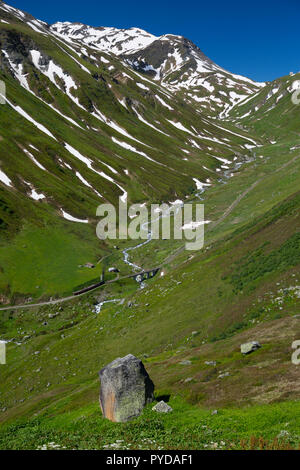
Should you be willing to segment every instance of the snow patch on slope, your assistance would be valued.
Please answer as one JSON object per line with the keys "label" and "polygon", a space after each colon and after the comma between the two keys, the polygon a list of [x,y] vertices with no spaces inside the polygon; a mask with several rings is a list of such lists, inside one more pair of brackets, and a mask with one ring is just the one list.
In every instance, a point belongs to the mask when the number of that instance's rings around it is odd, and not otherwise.
{"label": "snow patch on slope", "polygon": [[61,208],[61,210],[60,208],[63,218],[64,218],[69,221],[80,223],[84,223],[87,224],[89,222],[88,219],[83,220],[81,219],[76,218],[66,212]]}
{"label": "snow patch on slope", "polygon": [[11,187],[12,187],[12,183],[9,177],[1,170],[0,171],[0,181],[6,185],[6,186]]}

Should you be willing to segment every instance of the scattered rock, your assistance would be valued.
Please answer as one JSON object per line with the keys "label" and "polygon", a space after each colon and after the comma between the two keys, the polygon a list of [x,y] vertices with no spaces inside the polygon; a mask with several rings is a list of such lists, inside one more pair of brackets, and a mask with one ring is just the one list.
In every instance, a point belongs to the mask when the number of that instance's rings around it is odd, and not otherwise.
{"label": "scattered rock", "polygon": [[86,268],[90,268],[91,269],[95,268],[95,265],[89,262],[85,264],[84,267]]}
{"label": "scattered rock", "polygon": [[57,311],[56,313],[50,314],[48,314],[48,318],[52,319],[59,315],[59,314]]}
{"label": "scattered rock", "polygon": [[217,361],[205,361],[205,364],[210,366],[214,366],[215,367],[217,363],[215,362]]}
{"label": "scattered rock", "polygon": [[185,383],[191,382],[193,379],[192,377],[189,377],[185,379],[184,382]]}
{"label": "scattered rock", "polygon": [[218,377],[218,378],[222,378],[220,379],[230,376],[230,373],[228,372],[223,372],[225,373],[221,373]]}
{"label": "scattered rock", "polygon": [[261,347],[260,343],[256,341],[252,341],[252,342],[245,343],[240,346],[241,350],[241,353],[245,355],[249,354],[255,351]]}
{"label": "scattered rock", "polygon": [[291,434],[286,430],[282,430],[277,436],[278,439],[283,438],[285,438],[289,436]]}
{"label": "scattered rock", "polygon": [[166,403],[162,400],[153,407],[152,410],[157,412],[160,413],[168,413],[173,411],[173,409]]}
{"label": "scattered rock", "polygon": [[180,361],[179,364],[182,365],[190,365],[193,363],[189,360],[182,360],[184,361]]}
{"label": "scattered rock", "polygon": [[115,272],[113,273],[119,273],[120,272],[119,269],[118,269],[114,267],[110,267],[108,270],[109,273]]}
{"label": "scattered rock", "polygon": [[101,383],[100,398],[100,404],[104,416],[110,420],[116,422],[125,422],[140,415],[145,405],[152,402],[154,398],[154,385],[145,369],[143,362],[131,354],[122,358],[118,358],[102,369],[99,374]]}

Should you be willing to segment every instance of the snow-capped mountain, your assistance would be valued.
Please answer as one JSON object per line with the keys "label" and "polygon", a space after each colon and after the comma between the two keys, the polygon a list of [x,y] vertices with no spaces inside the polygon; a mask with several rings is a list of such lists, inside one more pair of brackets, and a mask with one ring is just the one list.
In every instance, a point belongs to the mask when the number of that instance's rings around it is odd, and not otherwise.
{"label": "snow-capped mountain", "polygon": [[93,49],[116,55],[122,58],[136,70],[146,74],[154,80],[158,81],[171,92],[184,91],[187,102],[196,103],[201,108],[215,114],[227,115],[230,108],[264,86],[266,84],[255,82],[245,77],[228,72],[214,63],[191,41],[181,36],[169,34],[158,37],[140,29],[134,28],[120,30],[115,28],[95,28],[82,24],[63,22],[59,22],[49,27],[51,31],[74,46],[86,45]]}
{"label": "snow-capped mountain", "polygon": [[199,110],[204,111],[213,116],[220,115],[221,118],[227,117],[230,109],[253,93],[258,91],[266,84],[255,82],[245,77],[231,73],[220,67],[211,60],[192,42],[182,36],[168,34],[158,37],[139,28],[119,29],[111,27],[93,27],[80,23],[60,22],[50,25],[34,18],[30,15],[3,3],[1,7],[2,11],[12,14],[20,21],[42,35],[54,35],[74,49],[77,53],[84,55],[87,47],[91,50],[104,52],[126,62],[129,66],[161,84],[164,88],[173,93],[180,92],[185,100],[196,106]]}
{"label": "snow-capped mountain", "polygon": [[99,27],[95,28],[80,23],[58,22],[50,26],[50,30],[67,41],[86,45],[92,48],[102,51],[119,55],[131,53],[135,53],[151,44],[151,43],[157,39],[155,36],[137,28],[123,29],[119,29],[111,27]]}
{"label": "snow-capped mountain", "polygon": [[233,186],[243,164],[253,162],[266,145],[268,154],[273,156],[273,144],[286,137],[285,151],[298,151],[299,108],[291,103],[290,95],[295,89],[295,76],[283,77],[271,83],[259,84],[246,78],[229,73],[210,60],[197,46],[187,39],[169,34],[158,38],[139,29],[92,28],[84,25],[60,23],[51,26],[4,3],[0,3],[0,101],[0,155],[0,235],[10,240],[30,224],[43,233],[45,226],[54,227],[64,238],[67,233],[81,242],[83,235],[95,239],[96,209],[101,203],[108,202],[117,205],[120,199],[129,203],[146,204],[209,198],[208,189],[213,185],[222,199],[224,185]]}
{"label": "snow-capped mountain", "polygon": [[181,36],[167,35],[156,37],[139,29],[93,28],[82,24],[57,23],[52,26],[6,4],[0,3],[0,79],[6,84],[7,94],[1,98],[7,106],[0,106],[0,135],[4,141],[0,148],[0,189],[4,189],[7,199],[7,207],[0,215],[5,227],[12,224],[11,213],[17,214],[15,226],[25,213],[36,214],[35,210],[54,211],[55,216],[77,223],[94,223],[95,207],[101,201],[117,201],[119,197],[131,201],[169,201],[203,191],[216,182],[225,182],[234,175],[242,163],[252,158],[252,147],[263,144],[263,139],[242,126],[240,122],[244,114],[249,113],[248,105],[259,107],[274,94],[274,86],[256,83],[247,78],[229,73],[214,63],[192,42]]}

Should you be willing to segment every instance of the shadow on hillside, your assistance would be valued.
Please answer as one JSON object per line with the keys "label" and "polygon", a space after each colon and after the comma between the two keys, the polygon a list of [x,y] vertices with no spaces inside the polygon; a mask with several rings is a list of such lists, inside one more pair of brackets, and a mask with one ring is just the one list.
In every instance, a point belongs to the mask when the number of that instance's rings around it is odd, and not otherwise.
{"label": "shadow on hillside", "polygon": [[165,403],[169,402],[170,398],[171,395],[169,394],[167,395],[163,395],[155,396],[155,400],[159,402],[162,401],[167,402]]}

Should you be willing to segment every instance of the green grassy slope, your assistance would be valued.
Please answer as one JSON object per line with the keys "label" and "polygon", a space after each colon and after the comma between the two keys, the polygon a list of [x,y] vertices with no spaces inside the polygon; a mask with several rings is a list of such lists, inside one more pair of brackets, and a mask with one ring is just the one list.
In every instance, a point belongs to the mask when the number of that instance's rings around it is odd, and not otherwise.
{"label": "green grassy slope", "polygon": [[[130,260],[145,268],[163,264],[162,273],[147,282],[143,290],[131,279],[124,279],[62,304],[0,311],[0,338],[7,341],[7,365],[0,367],[0,448],[35,449],[41,446],[72,449],[135,448],[191,448],[200,449],[278,448],[299,447],[299,368],[291,362],[292,342],[299,339],[299,307],[300,221],[298,107],[291,104],[289,89],[295,77],[283,77],[234,108],[226,120],[208,120],[207,114],[199,115],[179,94],[175,97],[165,95],[159,83],[150,83],[115,57],[89,50],[98,60],[80,56],[69,46],[54,37],[37,33],[10,15],[4,14],[10,25],[0,23],[2,47],[17,45],[34,95],[17,84],[5,58],[1,58],[1,76],[7,83],[7,98],[54,133],[52,139],[7,105],[0,107],[0,168],[12,180],[12,187],[0,183],[0,301],[4,304],[67,295],[77,286],[92,281],[101,274],[103,265],[118,266],[121,276],[131,271],[123,260],[122,250],[134,242],[100,243],[95,234],[97,204],[107,200],[115,202],[125,188],[130,202],[161,202],[182,198],[192,203],[205,202],[205,247],[196,253],[183,250],[181,241],[155,240],[130,253]],[[156,415],[148,406],[140,418],[126,424],[113,424],[102,418],[98,402],[99,387],[98,370],[112,360],[130,353],[142,359],[156,386],[156,400],[167,399],[175,411],[167,416]],[[67,95],[61,82],[54,84],[33,66],[27,52],[34,47],[51,57],[76,79],[78,104]],[[248,341],[259,341],[263,347],[245,358],[240,354],[240,345]],[[211,185],[202,195],[195,192],[194,176],[205,182],[209,177]],[[90,219],[88,224],[72,223],[62,218],[60,208],[76,217]],[[29,190],[25,180],[47,197],[36,202],[29,197]],[[152,158],[155,162],[116,144],[112,137],[128,144]],[[65,147],[66,142],[92,162],[90,168]],[[169,135],[161,134],[138,119],[135,109],[153,125]],[[157,102],[155,94],[159,94],[175,108],[171,111]],[[174,127],[167,119],[180,122],[198,137]],[[60,116],[39,98],[51,104],[78,124]],[[104,300],[116,300],[104,305],[100,313],[95,314],[95,305]],[[111,128],[112,121],[140,142]],[[97,119],[92,113],[98,109],[111,120]],[[96,263],[96,269],[79,268],[87,262]],[[222,163],[215,156],[231,161],[219,172]],[[34,164],[25,148],[46,170]],[[142,91],[136,84],[137,79],[149,88]],[[92,75],[82,69],[74,58],[91,71]],[[90,185],[86,185],[77,177],[77,171]],[[105,172],[115,184],[98,173]],[[99,56],[107,57],[108,66]],[[124,97],[126,108],[120,102]]]}
{"label": "green grassy slope", "polygon": [[[297,174],[298,161],[281,154],[277,159],[254,162],[229,181],[226,188],[228,201],[234,200],[245,180],[251,186],[251,175],[265,177],[218,226],[207,231],[205,251],[197,253],[183,252],[164,268],[166,275],[148,282],[146,289],[138,290],[132,281],[123,281],[60,307],[53,306],[4,314],[1,331],[21,344],[8,346],[9,363],[3,371],[3,384],[1,388],[2,423],[9,426],[9,435],[15,435],[10,446],[31,447],[53,441],[68,448],[100,448],[126,436],[124,447],[162,448],[207,448],[224,441],[225,448],[255,445],[248,442],[251,436],[272,441],[282,431],[288,431],[281,440],[297,447],[299,440],[299,424],[293,412],[298,405],[300,386],[297,367],[291,363],[291,343],[299,337],[299,277],[299,195],[296,181],[294,188],[292,176]],[[130,352],[142,358],[156,386],[157,397],[168,394],[175,413],[166,419],[154,416],[150,409],[138,420],[126,425],[115,426],[102,419],[97,404],[99,387],[97,373],[106,362]],[[239,351],[240,344],[249,340],[261,341],[262,348],[249,357],[242,357]],[[104,298],[126,299],[122,304],[107,304],[99,315],[93,313],[93,304]],[[214,214],[220,189],[216,188],[207,193],[208,205]],[[267,189],[277,187],[280,181],[281,185],[272,205],[272,193]],[[8,445],[7,430],[3,427],[2,447]],[[32,432],[39,433],[39,438],[34,443],[29,437]],[[142,429],[147,440],[143,442],[136,432]],[[280,171],[274,172],[288,161],[292,162]],[[213,409],[219,409],[218,416],[210,416]],[[183,425],[187,427],[186,434],[180,431]],[[263,188],[265,200],[260,200]],[[168,435],[175,436],[172,444]]]}
{"label": "green grassy slope", "polygon": [[[83,259],[102,257],[110,249],[109,245],[98,247],[98,240],[91,241],[96,225],[96,209],[98,204],[109,201],[115,204],[126,189],[129,202],[159,202],[194,196],[196,189],[193,177],[214,183],[223,175],[222,160],[232,162],[237,154],[241,162],[250,157],[250,151],[244,146],[253,139],[252,135],[239,129],[233,134],[226,131],[226,126],[233,130],[233,124],[218,126],[200,114],[195,115],[194,106],[187,103],[183,97],[172,95],[155,82],[136,72],[124,62],[113,56],[87,49],[85,54],[76,46],[65,43],[46,30],[43,34],[34,30],[15,15],[1,10],[0,41],[3,52],[0,61],[0,78],[6,85],[8,103],[0,106],[0,168],[11,181],[11,187],[0,182],[0,230],[1,234],[0,287],[4,300],[18,301],[26,296],[38,298],[69,292],[91,275],[76,272]],[[47,66],[34,64],[31,54],[32,49],[40,54],[41,64],[53,63],[77,84],[67,94],[65,81],[55,73],[52,82],[47,75]],[[51,241],[50,232],[43,227],[55,224],[58,247],[67,241],[77,256],[68,256]],[[55,263],[47,263],[46,252],[33,253],[34,238],[28,233],[28,223]],[[89,226],[63,221],[61,209],[80,220],[89,219]],[[22,239],[27,239],[28,249],[32,256],[14,257]],[[20,86],[18,79],[20,66],[28,88]],[[30,194],[33,190],[45,198],[35,201]],[[176,128],[170,121],[180,123],[187,131]],[[32,124],[31,119],[44,126],[44,131]],[[80,153],[79,158],[68,148],[67,144]],[[90,248],[83,255],[83,247],[89,244]],[[17,272],[17,279],[12,282],[12,275]],[[262,139],[255,137],[257,143],[263,143]],[[41,270],[41,282],[37,279]],[[156,97],[163,99],[165,106]],[[143,89],[136,83],[143,83]]]}

